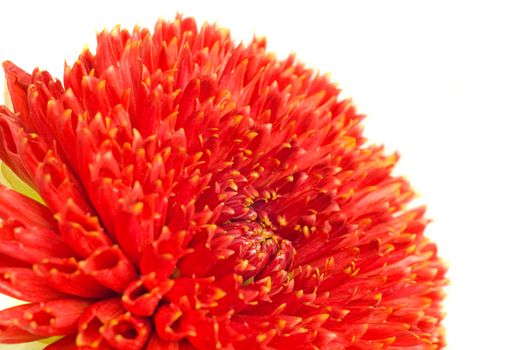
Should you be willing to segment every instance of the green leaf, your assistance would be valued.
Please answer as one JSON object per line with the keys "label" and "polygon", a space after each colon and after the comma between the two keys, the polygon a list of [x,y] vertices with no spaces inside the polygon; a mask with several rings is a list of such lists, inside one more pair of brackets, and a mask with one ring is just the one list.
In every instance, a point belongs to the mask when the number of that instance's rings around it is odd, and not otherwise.
{"label": "green leaf", "polygon": [[3,161],[0,165],[0,183],[36,201],[40,203],[45,205],[44,201],[36,191],[26,183],[17,176]]}
{"label": "green leaf", "polygon": [[57,341],[63,337],[59,336],[54,336],[49,338],[38,340],[39,343],[48,344],[50,344],[56,341]]}

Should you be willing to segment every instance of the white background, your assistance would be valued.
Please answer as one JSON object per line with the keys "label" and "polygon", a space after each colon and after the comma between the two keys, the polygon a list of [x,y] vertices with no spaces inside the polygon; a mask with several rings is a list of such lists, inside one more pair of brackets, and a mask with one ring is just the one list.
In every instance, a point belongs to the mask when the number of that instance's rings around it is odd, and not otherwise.
{"label": "white background", "polygon": [[[131,29],[135,23],[152,28],[157,17],[171,18],[179,11],[198,20],[216,22],[231,29],[234,39],[248,41],[254,33],[267,36],[269,49],[284,57],[290,52],[296,52],[302,61],[331,75],[348,96],[352,97],[360,112],[367,114],[365,133],[372,142],[385,144],[388,150],[398,150],[403,157],[396,171],[408,177],[420,195],[420,201],[428,204],[428,214],[434,221],[426,232],[439,243],[441,255],[450,265],[446,323],[450,350],[491,349],[525,349],[523,338],[525,323],[524,257],[525,241],[524,209],[525,93],[525,14],[518,1],[325,1],[320,2],[260,1],[139,1],[26,2],[2,1],[0,8],[0,60],[10,59],[28,71],[38,65],[60,78],[64,59],[72,63],[86,42],[94,49],[95,31],[120,23]],[[4,349],[24,349],[15,345]],[[1,307],[9,303],[0,298]]]}

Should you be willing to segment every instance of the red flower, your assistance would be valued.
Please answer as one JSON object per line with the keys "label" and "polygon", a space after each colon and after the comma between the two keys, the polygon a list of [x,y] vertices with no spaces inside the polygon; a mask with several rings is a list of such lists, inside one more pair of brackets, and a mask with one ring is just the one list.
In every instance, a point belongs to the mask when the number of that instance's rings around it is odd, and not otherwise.
{"label": "red flower", "polygon": [[74,64],[65,68],[63,84],[38,68],[30,75],[9,62],[3,63],[15,112],[0,106],[0,159],[38,194],[33,199],[2,186],[0,190],[0,292],[31,303],[0,311],[0,343],[19,343],[56,335],[65,335],[46,349],[392,349],[439,349],[444,345],[440,305],[445,268],[436,255],[436,247],[423,234],[427,221],[422,208],[406,209],[414,194],[405,179],[390,175],[398,156],[385,156],[381,147],[367,146],[361,132],[361,115],[357,115],[350,101],[338,98],[339,90],[325,78],[290,58],[282,62],[265,52],[265,40],[255,39],[249,46],[235,45],[224,29],[206,25],[198,29],[193,19],[179,17],[173,22],[159,21],[153,34],[137,27],[132,33],[119,29],[99,34],[96,55],[85,50]]}

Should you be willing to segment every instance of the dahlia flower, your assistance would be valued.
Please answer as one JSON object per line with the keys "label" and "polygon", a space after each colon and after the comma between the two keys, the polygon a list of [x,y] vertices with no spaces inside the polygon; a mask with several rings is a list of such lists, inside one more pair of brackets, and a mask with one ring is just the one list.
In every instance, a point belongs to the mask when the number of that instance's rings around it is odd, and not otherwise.
{"label": "dahlia flower", "polygon": [[205,23],[200,29],[193,19],[179,16],[173,21],[158,21],[153,33],[143,28],[100,32],[95,54],[86,49],[72,66],[65,65],[63,83],[37,68],[30,75],[10,62],[3,63],[13,110],[0,106],[0,158],[9,186],[0,186],[0,292],[28,303],[0,311],[0,343],[20,343],[56,336],[46,350],[92,349],[362,349],[441,349],[444,345],[441,304],[445,270],[434,245],[425,235],[425,209],[407,206],[415,194],[405,179],[391,174],[398,157],[365,142],[359,116],[350,100],[339,97],[339,90],[324,77],[298,63],[293,56],[281,61],[265,51],[265,39],[255,39],[249,45],[235,45],[226,30]]}

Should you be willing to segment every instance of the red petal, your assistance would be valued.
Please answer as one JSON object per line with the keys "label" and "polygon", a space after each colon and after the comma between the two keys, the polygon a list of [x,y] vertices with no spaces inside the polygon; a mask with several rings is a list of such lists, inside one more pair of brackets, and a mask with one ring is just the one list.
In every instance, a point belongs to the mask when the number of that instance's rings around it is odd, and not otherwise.
{"label": "red petal", "polygon": [[122,252],[119,247],[115,245],[115,246],[99,249],[86,260],[80,263],[81,269],[88,275],[92,277],[101,284],[117,292],[123,292],[128,285],[138,277],[132,264]]}
{"label": "red petal", "polygon": [[134,263],[138,264],[143,251],[148,246],[152,243],[155,237],[154,226],[154,222],[155,208],[144,197],[137,201],[128,199],[124,194],[120,200],[122,205],[119,209],[119,220],[115,226],[115,235],[119,243],[126,254]]}
{"label": "red petal", "polygon": [[171,276],[180,258],[189,253],[192,250],[185,248],[189,234],[185,231],[180,231],[175,234],[171,233],[166,227],[158,239],[145,249],[140,262],[140,270],[143,275],[148,275],[153,272],[158,280],[161,281]]}
{"label": "red petal", "polygon": [[22,262],[29,264],[39,263],[44,259],[54,257],[71,257],[76,255],[64,241],[61,236],[44,228],[36,227],[25,227],[22,223],[18,222],[13,219],[7,219],[0,228],[0,252]]}
{"label": "red petal", "polygon": [[33,124],[29,115],[28,107],[27,90],[31,82],[31,75],[27,73],[9,61],[5,61],[3,64],[3,68],[5,72],[6,79],[9,92],[14,109],[25,126],[27,128],[34,130]]}
{"label": "red petal", "polygon": [[43,336],[32,334],[16,326],[12,325],[4,325],[0,324],[0,344],[9,344],[22,343],[34,341],[45,337]]}
{"label": "red petal", "polygon": [[76,331],[77,322],[90,303],[83,300],[73,299],[60,299],[43,303],[39,303],[25,304],[0,311],[0,326],[11,326],[15,325],[28,332],[39,336],[46,337],[69,334]]}
{"label": "red petal", "polygon": [[65,240],[73,250],[83,257],[88,258],[96,249],[107,247],[113,243],[105,233],[100,224],[97,217],[85,212],[72,200],[68,200],[62,207],[56,217],[60,231]]}
{"label": "red petal", "polygon": [[177,305],[171,303],[161,306],[155,314],[154,321],[155,319],[155,329],[160,338],[169,341],[178,341],[187,337],[195,334],[193,329],[185,327],[181,327],[181,320],[183,316],[183,313]]}
{"label": "red petal", "polygon": [[72,201],[84,211],[91,211],[90,205],[87,202],[81,186],[70,171],[65,163],[57,157],[53,151],[49,150],[43,159],[39,159],[39,162],[34,169],[34,181],[39,193],[49,207],[54,212],[59,212],[60,210],[67,201]]}
{"label": "red petal", "polygon": [[68,297],[66,295],[49,286],[46,280],[39,277],[31,269],[10,267],[8,268],[0,268],[0,292],[17,299],[32,302],[48,301]]}
{"label": "red petal", "polygon": [[0,217],[4,220],[11,218],[23,223],[28,227],[42,227],[51,230],[56,229],[56,225],[51,213],[48,208],[29,198],[5,187],[0,184]]}
{"label": "red petal", "polygon": [[113,298],[96,303],[91,305],[81,317],[79,320],[78,325],[79,332],[76,338],[76,342],[79,347],[94,348],[104,348],[103,344],[105,343],[102,333],[106,324],[116,317],[126,312],[118,298]]}
{"label": "red petal", "polygon": [[144,276],[140,279],[129,285],[127,289],[124,292],[122,298],[123,304],[126,309],[134,314],[141,316],[151,316],[155,311],[158,304],[166,293],[169,291],[175,282],[169,279],[164,281],[165,282],[158,283],[155,275],[154,273]]}
{"label": "red petal", "polygon": [[128,312],[112,319],[103,329],[102,333],[107,342],[115,348],[119,350],[141,350],[147,341],[151,332],[151,325],[148,319],[135,317],[131,315],[132,314]]}
{"label": "red petal", "polygon": [[0,105],[0,159],[7,164],[9,168],[13,170],[22,180],[31,185],[33,184],[33,177],[29,174],[24,165],[24,163],[18,151],[18,143],[21,126],[16,120],[16,116],[4,107]]}
{"label": "red petal", "polygon": [[64,259],[55,258],[51,259],[47,259],[38,264],[34,264],[34,270],[37,275],[47,280],[50,286],[64,293],[81,297],[90,298],[101,298],[111,295],[111,291],[101,285],[94,279],[91,276],[87,275],[79,268],[78,263],[75,258]]}

